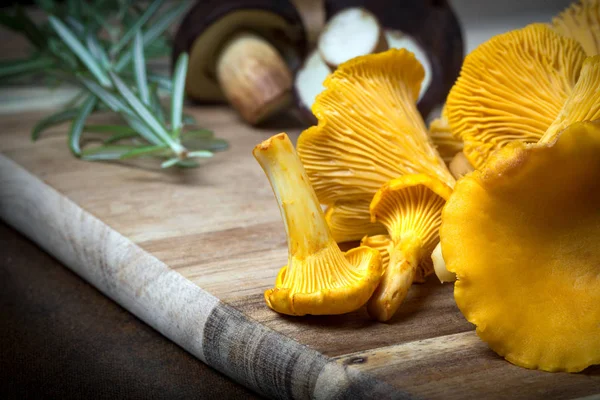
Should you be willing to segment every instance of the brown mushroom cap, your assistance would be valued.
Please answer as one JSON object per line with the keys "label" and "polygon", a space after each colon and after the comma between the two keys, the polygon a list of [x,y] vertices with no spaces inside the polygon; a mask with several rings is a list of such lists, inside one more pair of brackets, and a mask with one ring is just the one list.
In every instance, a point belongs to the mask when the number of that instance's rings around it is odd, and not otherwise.
{"label": "brown mushroom cap", "polygon": [[174,38],[172,66],[182,52],[188,52],[190,57],[186,82],[186,93],[192,100],[200,102],[221,102],[226,99],[218,84],[216,74],[216,62],[222,47],[229,38],[240,32],[251,32],[267,39],[283,56],[291,67],[295,69],[306,52],[306,37],[302,21],[295,7],[288,1],[252,0],[218,1],[212,0],[204,0],[196,3],[183,20]]}
{"label": "brown mushroom cap", "polygon": [[409,35],[426,51],[432,70],[432,81],[428,89],[418,103],[418,108],[424,119],[435,107],[444,103],[447,95],[460,71],[464,55],[462,34],[459,22],[447,0],[430,1],[416,0],[390,1],[384,0],[325,0],[325,7],[327,18],[348,7],[362,7],[374,14],[385,29],[397,30]]}

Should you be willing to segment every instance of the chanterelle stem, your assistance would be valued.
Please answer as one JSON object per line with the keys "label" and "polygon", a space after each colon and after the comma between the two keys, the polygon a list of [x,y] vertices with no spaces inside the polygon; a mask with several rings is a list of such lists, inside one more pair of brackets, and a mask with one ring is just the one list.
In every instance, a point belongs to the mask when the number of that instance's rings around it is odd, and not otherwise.
{"label": "chanterelle stem", "polygon": [[292,143],[286,135],[282,133],[265,141],[255,148],[254,155],[264,170],[275,194],[285,227],[287,235],[290,258],[303,259],[323,249],[333,242],[333,238],[326,223],[323,213],[314,190],[298,156],[294,150]]}

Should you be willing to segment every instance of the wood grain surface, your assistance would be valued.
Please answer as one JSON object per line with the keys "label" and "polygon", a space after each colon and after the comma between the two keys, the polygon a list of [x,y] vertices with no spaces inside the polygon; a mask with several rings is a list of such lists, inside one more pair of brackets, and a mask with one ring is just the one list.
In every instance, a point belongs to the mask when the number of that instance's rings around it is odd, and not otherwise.
{"label": "wood grain surface", "polygon": [[[387,324],[369,320],[365,310],[341,316],[296,318],[279,315],[266,308],[262,292],[273,285],[277,271],[287,261],[287,248],[284,230],[272,191],[262,171],[251,155],[253,146],[276,132],[287,131],[294,142],[299,132],[289,121],[280,121],[280,127],[254,129],[241,124],[232,112],[224,108],[188,109],[203,125],[230,141],[231,147],[228,151],[217,155],[199,169],[162,171],[153,162],[107,163],[82,162],[72,157],[66,144],[66,126],[52,128],[38,144],[29,142],[30,127],[44,114],[28,113],[0,116],[0,152],[93,216],[139,248],[141,252],[156,259],[242,316],[249,324],[254,323],[298,343],[307,351],[323,355],[328,362],[319,379],[329,376],[323,372],[335,365],[343,368],[335,370],[359,372],[398,389],[397,395],[424,398],[577,398],[600,393],[600,366],[592,367],[579,374],[553,373],[526,370],[512,365],[496,355],[475,335],[473,327],[461,315],[454,303],[451,284],[442,285],[432,276],[425,284],[413,286],[399,313]],[[224,360],[203,350],[197,355],[210,364]],[[180,294],[174,285],[171,295],[177,298]],[[169,324],[168,317],[163,316],[160,324]],[[87,240],[86,246],[94,246],[94,241]],[[226,312],[220,318],[231,318]],[[78,218],[69,214],[63,218]],[[100,247],[93,251],[107,251]],[[245,384],[254,384],[242,378]],[[267,393],[277,397],[280,393]],[[247,363],[260,362],[250,359]]]}

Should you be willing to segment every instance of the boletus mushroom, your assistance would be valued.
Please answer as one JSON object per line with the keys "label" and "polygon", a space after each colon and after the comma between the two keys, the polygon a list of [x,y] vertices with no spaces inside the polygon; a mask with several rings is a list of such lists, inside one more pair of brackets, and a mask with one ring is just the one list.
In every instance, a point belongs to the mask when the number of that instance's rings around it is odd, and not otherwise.
{"label": "boletus mushroom", "polygon": [[223,1],[198,1],[184,18],[174,39],[173,60],[177,59],[180,53],[187,52],[190,57],[185,89],[188,97],[194,101],[207,103],[228,102],[236,109],[244,120],[255,125],[292,104],[292,84],[293,70],[298,66],[306,51],[306,36],[302,20],[291,1],[245,0]]}
{"label": "boletus mushroom", "polygon": [[496,352],[512,363],[523,367],[548,371],[578,372],[600,360],[600,122],[580,122],[567,127],[552,143],[540,144],[511,143],[492,155],[484,167],[459,180],[443,211],[440,233],[442,251],[448,270],[457,274],[454,292],[456,303],[466,319],[477,326],[477,334]]}
{"label": "boletus mushroom", "polygon": [[290,315],[307,315],[343,314],[354,311],[363,306],[370,297],[381,279],[381,257],[379,251],[366,247],[359,247],[343,253],[333,238],[325,220],[321,207],[300,160],[287,135],[283,133],[270,138],[255,147],[253,154],[265,172],[275,194],[286,229],[289,250],[288,265],[281,269],[276,280],[275,288],[267,290],[264,295],[267,305],[277,312]]}
{"label": "boletus mushroom", "polygon": [[[348,8],[359,7],[375,16],[384,32],[388,48],[405,47],[419,58],[422,53],[427,57],[427,63],[420,59],[427,72],[431,72],[431,76],[425,76],[425,81],[423,85],[426,89],[419,99],[418,108],[425,120],[433,109],[443,104],[450,89],[458,76],[464,56],[462,35],[460,24],[447,0],[405,0],[401,1],[387,0],[325,0],[325,7],[327,22]],[[346,40],[352,45],[353,37],[349,36]]]}
{"label": "boletus mushroom", "polygon": [[318,50],[325,63],[334,69],[341,64],[355,57],[388,50],[388,45],[384,31],[375,15],[363,8],[355,7],[351,7],[345,9],[330,17],[324,29],[319,38],[318,45]]}

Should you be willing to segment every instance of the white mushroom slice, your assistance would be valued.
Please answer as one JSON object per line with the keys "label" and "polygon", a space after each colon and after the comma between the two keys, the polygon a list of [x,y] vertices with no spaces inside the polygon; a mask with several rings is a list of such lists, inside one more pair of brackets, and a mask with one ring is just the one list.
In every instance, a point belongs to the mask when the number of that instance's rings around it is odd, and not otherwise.
{"label": "white mushroom slice", "polygon": [[309,56],[302,67],[297,73],[294,84],[299,106],[303,112],[311,113],[311,109],[318,94],[324,90],[323,82],[331,71],[320,55],[321,54],[315,49]]}
{"label": "white mushroom slice", "polygon": [[333,16],[329,21],[322,32],[318,42],[318,49],[324,61],[333,68],[355,57],[368,54],[375,53],[386,50],[387,45],[383,31],[379,22],[375,16],[369,12],[361,8],[348,8]]}

